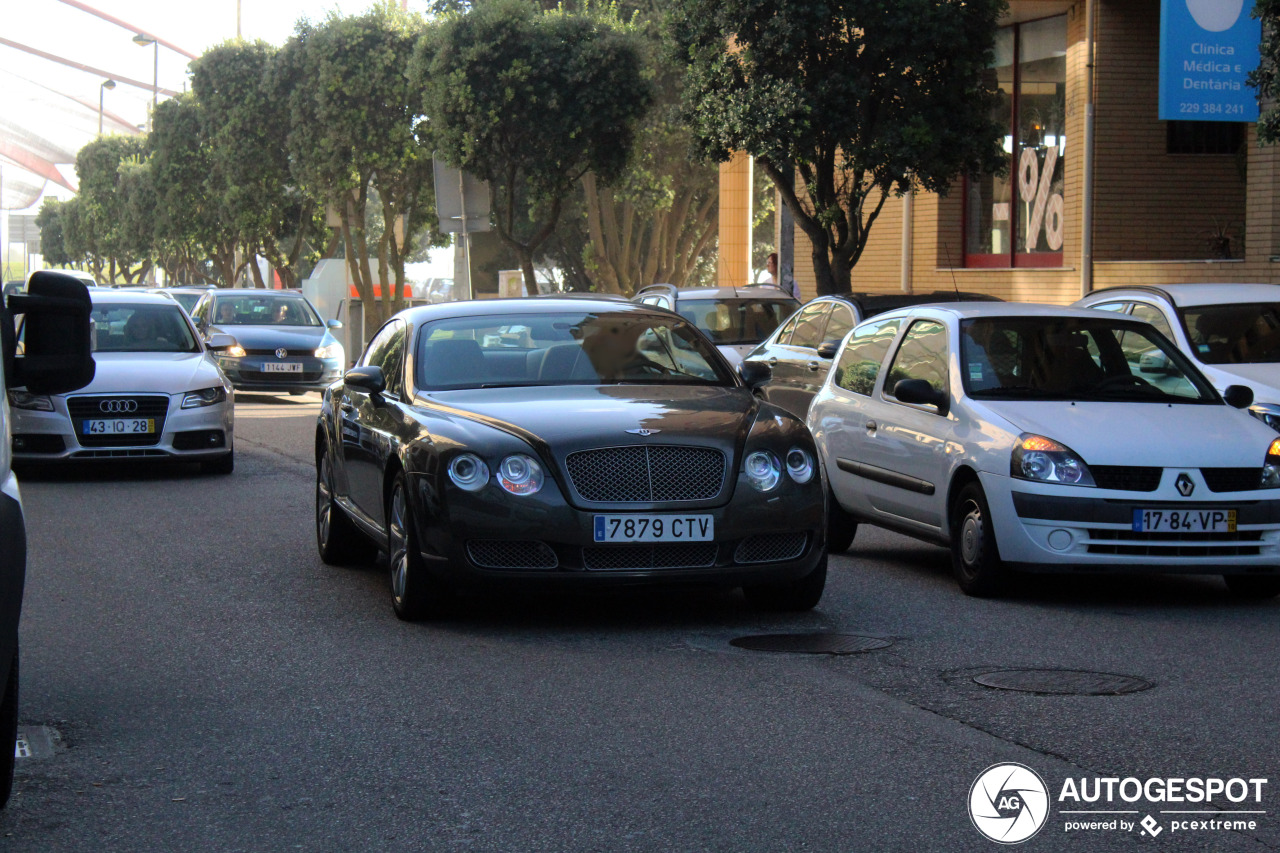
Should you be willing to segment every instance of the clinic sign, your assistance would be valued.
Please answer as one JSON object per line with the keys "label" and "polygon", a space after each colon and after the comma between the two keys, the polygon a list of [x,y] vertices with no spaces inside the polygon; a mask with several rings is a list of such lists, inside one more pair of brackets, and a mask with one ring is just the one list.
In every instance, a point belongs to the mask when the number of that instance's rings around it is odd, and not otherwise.
{"label": "clinic sign", "polygon": [[1253,0],[1162,0],[1159,95],[1159,120],[1223,121],[1256,121],[1259,113],[1255,90],[1247,85],[1247,75],[1259,65],[1260,22],[1250,16]]}

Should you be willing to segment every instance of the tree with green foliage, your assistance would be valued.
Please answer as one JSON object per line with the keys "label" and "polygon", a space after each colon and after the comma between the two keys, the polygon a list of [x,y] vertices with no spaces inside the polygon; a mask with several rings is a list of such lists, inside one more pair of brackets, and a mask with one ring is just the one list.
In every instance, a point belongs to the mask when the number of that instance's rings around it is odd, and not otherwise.
{"label": "tree with green foliage", "polygon": [[1250,72],[1248,79],[1249,85],[1256,88],[1262,109],[1256,126],[1259,143],[1273,143],[1280,139],[1280,0],[1256,0],[1251,16],[1262,21],[1262,39],[1260,45],[1260,62],[1258,68]]}
{"label": "tree with green foliage", "polygon": [[565,201],[589,172],[605,185],[618,179],[629,160],[637,125],[649,103],[652,91],[634,35],[618,19],[612,8],[541,11],[524,0],[490,0],[463,14],[449,14],[433,25],[419,45],[408,74],[414,86],[422,90],[422,136],[432,143],[440,158],[489,182],[496,230],[503,243],[517,254],[528,291],[537,292],[533,259],[555,231]]}
{"label": "tree with green foliage", "polygon": [[128,200],[127,187],[122,185],[122,167],[142,162],[146,155],[145,139],[116,136],[103,136],[84,146],[77,154],[76,170],[79,181],[79,226],[90,239],[83,248],[90,257],[97,277],[113,283],[120,277],[126,283],[144,280],[152,265],[144,241],[131,231],[126,215]]}
{"label": "tree with green foliage", "polygon": [[[405,279],[404,264],[416,240],[443,242],[433,228],[435,211],[430,150],[421,145],[414,133],[419,98],[404,73],[424,26],[419,17],[400,12],[392,3],[381,2],[363,15],[351,17],[330,16],[320,24],[302,23],[278,56],[272,86],[287,94],[288,147],[294,178],[338,216],[349,272],[365,305],[373,307],[372,317],[379,323],[402,308]],[[375,234],[370,228],[369,204],[379,205],[382,221],[392,225]],[[378,257],[378,277],[374,277],[370,255]],[[377,299],[375,284],[384,285]]]}
{"label": "tree with green foliage", "polygon": [[66,202],[48,196],[42,203],[36,218],[36,225],[40,230],[41,248],[44,260],[47,264],[56,267],[78,266],[87,260],[83,255],[73,256],[66,245]]}
{"label": "tree with green foliage", "polygon": [[[283,287],[297,287],[299,261],[312,265],[315,258],[304,257],[310,247],[325,238],[323,208],[292,179],[287,148],[288,124],[278,118],[287,112],[288,93],[279,89],[273,68],[278,49],[264,42],[230,41],[210,49],[192,63],[192,89],[201,105],[213,182],[222,189],[220,219],[248,253],[264,256],[280,275]],[[266,287],[258,263],[247,264],[257,287]]]}
{"label": "tree with green foliage", "polygon": [[155,194],[154,244],[167,248],[165,253],[176,262],[187,259],[183,266],[193,272],[198,268],[191,262],[202,256],[210,261],[224,286],[233,286],[245,262],[239,235],[222,218],[226,188],[214,166],[203,104],[194,93],[185,93],[158,105],[154,113],[152,131],[149,135],[151,177]]}
{"label": "tree with green foliage", "polygon": [[995,97],[986,72],[993,59],[996,27],[1004,0],[784,0],[766,5],[750,0],[674,0],[669,25],[689,67],[685,110],[701,155],[722,163],[735,151],[747,151],[774,181],[784,202],[812,245],[812,259],[819,295],[850,291],[852,270],[887,199],[913,188],[944,194],[957,176],[1001,169],[1000,130],[993,117]]}

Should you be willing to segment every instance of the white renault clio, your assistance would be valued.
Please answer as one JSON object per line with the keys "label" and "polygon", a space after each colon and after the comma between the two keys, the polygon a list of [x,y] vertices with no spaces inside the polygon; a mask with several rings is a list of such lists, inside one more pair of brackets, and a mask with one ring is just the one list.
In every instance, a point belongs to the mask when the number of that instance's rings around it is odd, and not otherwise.
{"label": "white renault clio", "polygon": [[35,395],[22,388],[8,389],[11,418],[13,462],[51,462],[93,459],[177,459],[198,462],[209,472],[227,474],[234,470],[234,392],[230,383],[208,351],[236,344],[231,335],[215,335],[206,346],[187,315],[171,298],[144,292],[98,289],[89,291],[93,303],[91,332],[97,372],[91,384],[69,395]]}
{"label": "white renault clio", "polygon": [[[1232,592],[1252,598],[1280,594],[1280,438],[1245,410],[1253,398],[1249,389],[1233,385],[1220,396],[1186,356],[1149,324],[1110,312],[1023,304],[968,303],[898,310],[860,324],[845,340],[807,416],[832,489],[832,549],[847,547],[860,520],[951,547],[956,578],[967,594],[997,594],[1013,569],[1034,572],[1094,571],[1222,574]],[[1154,348],[1164,352],[1168,365],[1156,376],[1139,369]]]}

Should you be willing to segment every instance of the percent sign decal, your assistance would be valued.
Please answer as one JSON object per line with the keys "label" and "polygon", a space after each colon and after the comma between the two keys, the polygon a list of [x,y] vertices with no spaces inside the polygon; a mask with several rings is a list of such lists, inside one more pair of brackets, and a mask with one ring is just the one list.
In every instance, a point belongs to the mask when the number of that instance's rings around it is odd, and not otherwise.
{"label": "percent sign decal", "polygon": [[1019,165],[1019,189],[1022,200],[1029,204],[1033,203],[1027,228],[1026,243],[1030,252],[1038,242],[1040,231],[1043,224],[1047,245],[1052,252],[1060,250],[1063,243],[1064,206],[1061,194],[1049,194],[1058,155],[1057,147],[1046,148],[1044,168],[1041,172],[1039,159],[1036,149],[1027,146],[1022,153]]}

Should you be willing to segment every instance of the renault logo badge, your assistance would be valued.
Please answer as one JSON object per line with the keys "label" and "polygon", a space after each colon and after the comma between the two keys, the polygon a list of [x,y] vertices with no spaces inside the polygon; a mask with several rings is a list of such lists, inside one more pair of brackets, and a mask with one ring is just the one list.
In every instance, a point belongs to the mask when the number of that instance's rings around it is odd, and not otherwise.
{"label": "renault logo badge", "polygon": [[1179,474],[1175,482],[1175,485],[1179,493],[1184,497],[1190,497],[1194,491],[1195,485],[1193,481],[1186,472]]}

